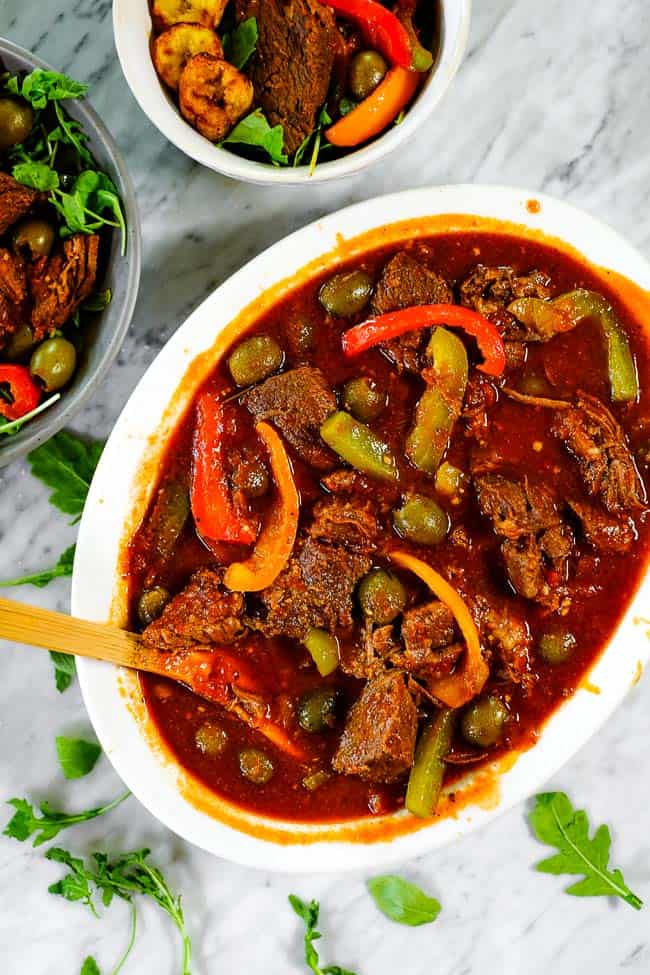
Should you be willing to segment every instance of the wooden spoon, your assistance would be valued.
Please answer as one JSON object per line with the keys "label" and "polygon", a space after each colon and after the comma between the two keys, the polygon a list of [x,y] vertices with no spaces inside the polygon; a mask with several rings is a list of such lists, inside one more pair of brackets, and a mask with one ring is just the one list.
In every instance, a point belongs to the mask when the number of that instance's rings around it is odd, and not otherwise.
{"label": "wooden spoon", "polygon": [[183,684],[199,696],[220,705],[266,737],[282,750],[300,760],[307,757],[307,751],[282,728],[267,717],[268,700],[261,696],[255,684],[255,674],[248,663],[230,651],[219,648],[197,648],[171,653],[148,647],[139,635],[108,625],[85,621],[60,613],[0,598],[0,638],[41,648],[108,662],[118,666],[159,675]]}

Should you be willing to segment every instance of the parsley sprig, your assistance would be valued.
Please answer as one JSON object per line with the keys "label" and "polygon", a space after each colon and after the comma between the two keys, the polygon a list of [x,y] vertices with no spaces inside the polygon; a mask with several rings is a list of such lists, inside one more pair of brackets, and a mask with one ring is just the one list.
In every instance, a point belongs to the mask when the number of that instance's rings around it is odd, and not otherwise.
{"label": "parsley sprig", "polygon": [[116,808],[132,794],[127,791],[105,805],[77,813],[67,813],[53,809],[48,802],[44,801],[38,805],[39,817],[34,807],[27,799],[13,798],[8,802],[16,811],[4,830],[2,835],[24,842],[33,838],[33,846],[37,847],[53,839],[62,831],[70,827],[100,817]]}
{"label": "parsley sprig", "polygon": [[50,893],[60,896],[71,902],[82,902],[95,916],[100,917],[95,900],[99,897],[104,907],[108,907],[116,896],[132,904],[134,896],[141,895],[153,900],[173,921],[181,935],[182,945],[182,962],[181,975],[191,975],[191,942],[187,931],[180,897],[172,892],[161,870],[147,861],[151,850],[145,849],[121,855],[111,860],[106,853],[94,853],[87,863],[64,849],[54,847],[46,853],[47,859],[65,865],[69,872],[48,888]]}
{"label": "parsley sprig", "polygon": [[307,966],[314,975],[355,975],[354,972],[336,965],[320,966],[319,955],[313,943],[323,936],[317,929],[319,919],[320,907],[319,903],[315,900],[308,902],[302,900],[294,894],[290,894],[288,899],[294,911],[303,921],[306,929],[304,937],[305,959]]}

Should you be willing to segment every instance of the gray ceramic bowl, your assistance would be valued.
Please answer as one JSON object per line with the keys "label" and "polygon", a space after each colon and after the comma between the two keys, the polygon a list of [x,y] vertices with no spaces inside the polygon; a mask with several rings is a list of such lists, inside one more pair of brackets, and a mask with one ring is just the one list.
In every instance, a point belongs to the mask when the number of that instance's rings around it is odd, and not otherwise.
{"label": "gray ceramic bowl", "polygon": [[[107,309],[95,316],[96,321],[88,326],[87,342],[73,381],[63,392],[59,401],[24,427],[17,435],[0,438],[0,467],[24,455],[54,435],[76,415],[102,381],[120,349],[133,315],[141,273],[141,235],[138,209],[133,185],[121,155],[107,129],[85,100],[68,100],[63,104],[70,116],[81,123],[89,137],[89,147],[100,167],[109,174],[118,188],[126,218],[128,233],[126,255],[122,257],[120,235],[114,232],[106,273],[100,283],[101,287],[111,289],[114,298]],[[0,58],[6,70],[13,72],[28,72],[36,68],[51,69],[48,65],[25,50],[0,37]]]}

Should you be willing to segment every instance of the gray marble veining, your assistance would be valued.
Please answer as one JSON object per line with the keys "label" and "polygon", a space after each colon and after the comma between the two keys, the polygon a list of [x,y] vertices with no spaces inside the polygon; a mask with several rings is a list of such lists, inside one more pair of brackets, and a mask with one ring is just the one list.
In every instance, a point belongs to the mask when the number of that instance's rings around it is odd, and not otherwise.
{"label": "gray marble veining", "polygon": [[[122,147],[136,182],[144,220],[145,264],[141,294],[131,332],[107,380],[75,426],[98,436],[107,435],[130,391],[160,347],[193,307],[236,268],[269,244],[313,218],[351,202],[411,186],[468,181],[526,186],[564,197],[608,221],[646,252],[650,252],[649,6],[642,0],[595,3],[591,0],[477,0],[467,58],[455,84],[432,119],[402,153],[364,176],[330,187],[270,190],[237,184],[196,167],[163,140],[138,109],[123,80],[113,46],[110,0],[0,0],[0,32],[92,86],[91,99]],[[132,800],[115,813],[61,838],[75,850],[151,848],[183,895],[196,955],[196,975],[238,971],[293,975],[303,972],[301,934],[285,900],[289,890],[322,899],[323,958],[367,975],[407,972],[411,975],[547,975],[646,973],[650,970],[650,931],[646,914],[609,902],[572,899],[561,893],[562,882],[529,869],[543,852],[528,833],[523,806],[455,846],[404,865],[403,872],[441,898],[445,909],[436,925],[415,930],[394,926],[378,915],[364,889],[364,875],[292,878],[252,871],[205,856],[169,834]],[[128,929],[127,907],[116,903],[102,921],[46,893],[59,871],[38,852],[4,839],[0,843],[0,966],[3,971],[39,975],[79,971],[86,953],[96,953],[103,972],[111,971],[125,945]],[[121,786],[105,759],[88,781],[64,784],[56,769],[54,734],[88,727],[77,688],[58,696],[47,656],[3,645],[0,690],[0,798],[26,794],[62,802],[71,809],[116,796]],[[598,820],[613,823],[614,856],[632,887],[650,900],[648,700],[650,679],[646,676],[604,729],[554,780],[553,786],[567,789]],[[48,565],[74,538],[74,529],[48,505],[44,490],[21,463],[0,473],[0,576]],[[140,936],[126,971],[164,975],[179,971],[179,948],[170,924],[153,909],[143,905]],[[68,608],[69,581],[58,580],[49,587],[15,594],[50,607]]]}

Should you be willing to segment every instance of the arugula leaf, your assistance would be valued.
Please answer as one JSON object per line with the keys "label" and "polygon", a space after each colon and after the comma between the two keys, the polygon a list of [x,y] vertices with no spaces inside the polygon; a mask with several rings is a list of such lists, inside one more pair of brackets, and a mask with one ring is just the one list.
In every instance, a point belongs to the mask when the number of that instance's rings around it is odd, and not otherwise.
{"label": "arugula leaf", "polygon": [[57,689],[61,694],[68,689],[76,675],[76,662],[74,656],[56,651],[50,651],[50,657],[54,666],[55,681]]}
{"label": "arugula leaf", "polygon": [[[50,201],[64,219],[65,226],[61,231],[61,236],[66,237],[76,233],[94,233],[103,226],[110,226],[120,229],[122,237],[122,254],[126,249],[126,224],[116,187],[106,174],[93,170],[84,170],[76,179],[71,192],[57,190]],[[107,212],[113,219],[106,217]]]}
{"label": "arugula leaf", "polygon": [[[80,123],[76,122],[68,117],[59,104],[55,101],[55,113],[61,129],[50,134],[49,139],[50,142],[61,141],[73,146],[81,160],[87,164],[94,165],[94,160],[86,145],[88,138]],[[55,134],[58,138],[52,138]]]}
{"label": "arugula leaf", "polygon": [[224,53],[226,60],[240,70],[246,65],[256,49],[258,40],[258,27],[256,17],[251,17],[240,23],[232,33],[223,39]]}
{"label": "arugula leaf", "polygon": [[0,424],[0,435],[12,436],[18,433],[27,422],[46,410],[61,398],[61,393],[56,393],[33,410],[16,420]]}
{"label": "arugula leaf", "polygon": [[611,840],[609,828],[602,824],[590,839],[589,834],[589,821],[585,811],[575,810],[566,794],[562,792],[550,792],[536,795],[536,804],[529,816],[529,822],[537,839],[541,842],[557,848],[559,853],[536,864],[536,870],[554,875],[569,874],[583,875],[583,879],[566,888],[566,893],[575,896],[617,896],[638,911],[644,902],[627,887],[620,869],[608,870]]}
{"label": "arugula leaf", "polygon": [[46,800],[40,803],[37,810],[42,814],[37,815],[32,805],[26,799],[14,798],[7,802],[17,810],[4,830],[2,834],[22,842],[34,837],[32,846],[37,847],[51,840],[63,830],[83,822],[89,821],[110,812],[132,794],[127,791],[106,805],[72,814],[54,810]]}
{"label": "arugula leaf", "polygon": [[73,545],[65,550],[54,567],[40,572],[10,580],[0,581],[0,588],[7,587],[13,587],[25,585],[32,585],[42,589],[53,580],[60,577],[72,576],[73,565],[76,546]]}
{"label": "arugula leaf", "polygon": [[220,144],[241,144],[259,148],[266,152],[274,165],[287,165],[288,157],[284,152],[284,130],[281,124],[271,127],[261,110],[257,109],[240,121],[230,133]]}
{"label": "arugula leaf", "polygon": [[27,101],[36,109],[44,109],[48,102],[79,98],[84,96],[88,89],[88,85],[77,82],[68,76],[52,71],[40,69],[36,69],[21,80],[16,76],[10,77],[6,85],[7,89],[12,93],[21,97]]}
{"label": "arugula leaf", "polygon": [[430,923],[436,920],[441,910],[441,905],[437,900],[428,896],[417,886],[396,875],[385,875],[369,879],[367,886],[378,909],[389,918],[398,923],[413,927]]}
{"label": "arugula leaf", "polygon": [[26,186],[39,191],[53,191],[59,188],[60,182],[58,172],[45,162],[33,161],[26,161],[17,164],[13,167],[12,172],[13,178],[18,182]]}
{"label": "arugula leaf", "polygon": [[150,851],[145,849],[122,855],[111,861],[105,853],[94,853],[87,864],[61,848],[53,848],[46,853],[47,858],[68,866],[69,872],[59,881],[48,888],[50,893],[61,896],[70,901],[82,901],[97,917],[97,910],[93,897],[100,895],[104,906],[108,908],[115,896],[130,902],[136,894],[149,897],[173,920],[181,935],[183,951],[182,964],[182,975],[190,975],[191,943],[186,929],[180,897],[172,893],[161,871],[147,861]]}
{"label": "arugula leaf", "polygon": [[313,140],[313,145],[310,159],[309,174],[312,175],[316,167],[320,153],[325,150],[333,148],[329,143],[322,144],[323,128],[330,125],[333,121],[325,107],[323,107],[320,112],[317,124],[314,130],[307,135],[297,150],[294,156],[293,165],[295,167],[299,166],[306,151]]}
{"label": "arugula leaf", "polygon": [[304,922],[306,929],[304,938],[305,960],[307,966],[314,975],[355,975],[354,972],[336,965],[332,965],[321,968],[319,955],[314,946],[314,942],[322,937],[317,928],[319,918],[320,906],[316,900],[312,900],[308,903],[303,901],[295,895],[290,894],[288,899],[294,911]]}
{"label": "arugula leaf", "polygon": [[80,971],[80,975],[102,975],[95,959],[90,956],[88,956],[85,960]]}
{"label": "arugula leaf", "polygon": [[32,474],[54,491],[49,498],[51,504],[66,514],[75,516],[75,522],[82,513],[92,477],[99,461],[104,445],[102,441],[86,441],[66,431],[61,431],[48,441],[30,453],[27,458],[31,466]]}
{"label": "arugula leaf", "polygon": [[93,770],[101,754],[101,746],[94,742],[89,742],[82,739],[76,739],[63,736],[56,736],[56,750],[63,773],[66,779],[77,779],[85,776]]}

